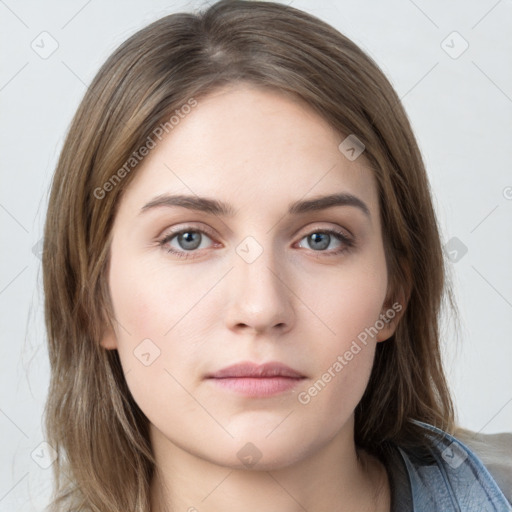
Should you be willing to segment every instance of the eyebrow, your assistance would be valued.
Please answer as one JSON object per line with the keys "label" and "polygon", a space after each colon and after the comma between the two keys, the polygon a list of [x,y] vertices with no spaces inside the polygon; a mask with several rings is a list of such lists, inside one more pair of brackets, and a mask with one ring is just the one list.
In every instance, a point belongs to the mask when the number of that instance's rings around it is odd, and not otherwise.
{"label": "eyebrow", "polygon": [[[180,207],[226,217],[233,217],[237,212],[230,204],[211,198],[187,195],[161,195],[156,197],[142,207],[140,213],[159,207]],[[300,200],[290,204],[288,210],[288,214],[297,215],[314,211],[318,211],[337,206],[350,206],[358,208],[369,218],[371,218],[370,210],[366,204],[359,198],[349,193],[338,193],[324,196],[320,196],[307,200]]]}

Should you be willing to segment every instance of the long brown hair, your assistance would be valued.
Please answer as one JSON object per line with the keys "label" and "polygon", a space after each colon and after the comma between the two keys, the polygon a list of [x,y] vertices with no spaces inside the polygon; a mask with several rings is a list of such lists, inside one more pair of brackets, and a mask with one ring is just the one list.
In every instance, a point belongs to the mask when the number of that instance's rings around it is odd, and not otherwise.
{"label": "long brown hair", "polygon": [[265,1],[222,0],[199,14],[179,13],[163,17],[130,37],[105,62],[89,87],[70,126],[54,176],[45,227],[43,265],[46,322],[51,370],[51,380],[45,413],[47,440],[59,454],[54,464],[55,494],[51,510],[124,511],[149,511],[149,487],[155,467],[146,418],[130,395],[116,350],[104,350],[99,343],[105,325],[115,322],[109,295],[107,275],[112,224],[124,189],[129,185],[136,172],[135,158],[162,124],[171,130],[170,115],[218,88],[233,82],[246,82],[279,91],[304,101],[343,136],[354,134],[366,145],[364,155],[377,181],[389,283],[389,304],[404,296],[409,302],[392,338],[378,345],[369,385],[355,412],[355,436],[357,445],[375,454],[384,440],[404,444],[427,444],[420,427],[410,420],[420,420],[450,431],[453,426],[453,409],[441,363],[439,340],[439,312],[446,292],[444,258],[424,164],[407,117],[396,93],[374,61],[346,37],[321,20],[289,6]]}

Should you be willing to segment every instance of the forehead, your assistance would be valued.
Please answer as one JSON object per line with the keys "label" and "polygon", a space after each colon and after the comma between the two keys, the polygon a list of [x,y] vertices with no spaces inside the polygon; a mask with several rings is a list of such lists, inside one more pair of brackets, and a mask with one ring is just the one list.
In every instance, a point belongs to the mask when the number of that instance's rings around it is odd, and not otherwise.
{"label": "forehead", "polygon": [[179,120],[178,124],[157,143],[136,170],[136,175],[125,193],[125,202],[139,209],[155,196],[168,193],[216,197],[231,203],[239,210],[257,200],[261,207],[271,211],[281,212],[288,204],[301,198],[336,193],[348,193],[359,197],[377,214],[377,193],[373,175],[363,155],[352,162],[337,148],[345,136],[335,131],[329,123],[301,101],[273,90],[238,84],[225,87],[197,100],[197,106]]}

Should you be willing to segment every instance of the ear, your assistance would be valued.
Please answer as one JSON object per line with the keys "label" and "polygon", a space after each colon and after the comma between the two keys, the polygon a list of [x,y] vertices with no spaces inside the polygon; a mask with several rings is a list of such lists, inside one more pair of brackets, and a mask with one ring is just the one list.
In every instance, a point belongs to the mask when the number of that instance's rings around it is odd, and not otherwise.
{"label": "ear", "polygon": [[394,334],[399,323],[407,307],[409,296],[409,292],[406,293],[401,287],[400,292],[394,295],[395,300],[386,300],[380,313],[379,320],[384,323],[384,327],[381,330],[380,328],[375,341],[379,342],[386,341]]}
{"label": "ear", "polygon": [[117,349],[117,338],[113,328],[110,325],[106,328],[105,328],[100,341],[100,345],[104,348],[108,350],[112,350]]}

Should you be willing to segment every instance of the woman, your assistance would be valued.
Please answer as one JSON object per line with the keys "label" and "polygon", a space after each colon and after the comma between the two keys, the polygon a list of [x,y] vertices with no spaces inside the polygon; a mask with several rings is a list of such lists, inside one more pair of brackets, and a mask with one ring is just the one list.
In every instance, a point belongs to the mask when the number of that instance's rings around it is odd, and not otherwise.
{"label": "woman", "polygon": [[443,257],[425,169],[410,124],[395,92],[376,64],[348,39],[320,20],[290,7],[273,3],[230,0],[216,3],[200,15],[176,14],[162,18],[131,37],[107,60],[89,88],[73,120],[55,174],[46,223],[43,265],[49,350],[52,373],[46,415],[48,440],[57,451],[55,501],[50,510],[139,511],[287,511],[510,510],[510,503],[477,455],[456,438],[453,409],[440,358],[438,316],[445,289]]}

